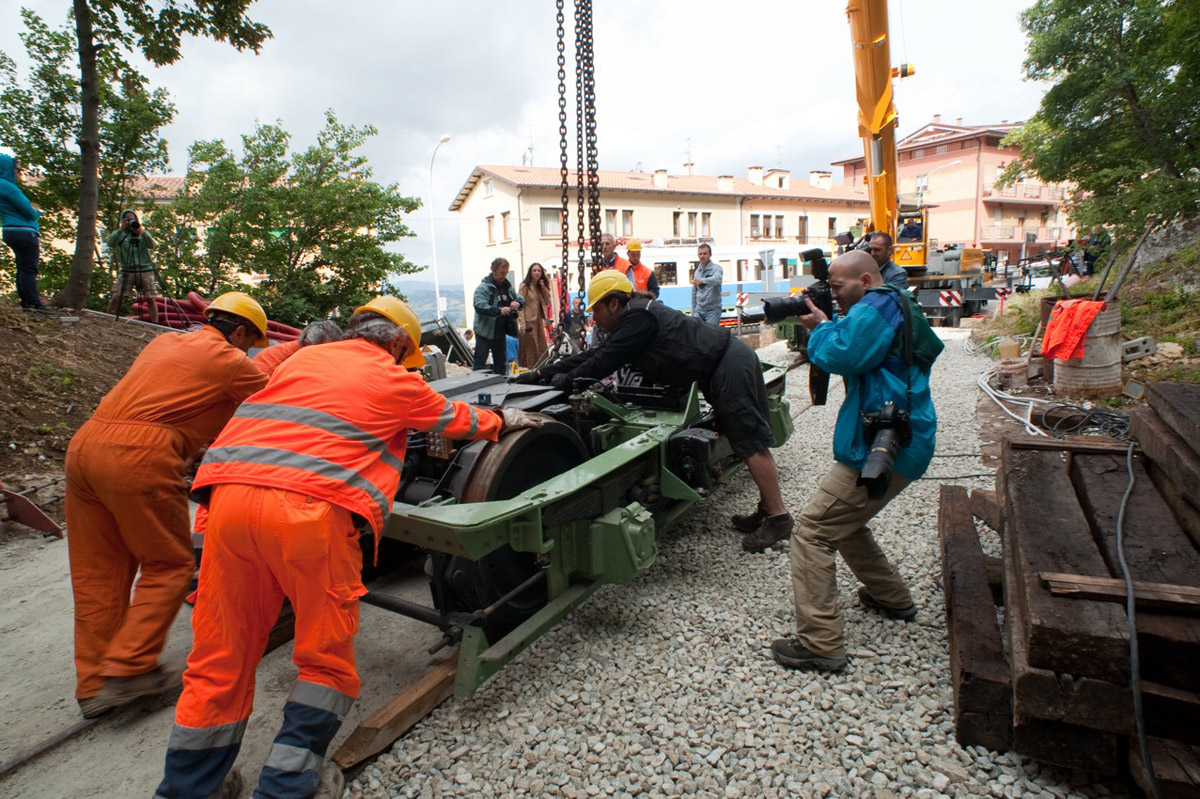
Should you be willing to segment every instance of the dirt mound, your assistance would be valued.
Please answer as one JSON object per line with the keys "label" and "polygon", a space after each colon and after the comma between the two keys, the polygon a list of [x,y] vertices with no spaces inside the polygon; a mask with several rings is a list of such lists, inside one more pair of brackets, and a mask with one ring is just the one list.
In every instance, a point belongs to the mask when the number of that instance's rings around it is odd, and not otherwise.
{"label": "dirt mound", "polygon": [[[75,324],[67,324],[24,311],[8,300],[0,300],[0,336],[4,343],[0,350],[0,480],[10,489],[21,490],[50,483],[31,497],[52,516],[62,521],[62,483],[63,463],[68,441],[114,384],[124,375],[132,361],[157,331],[142,326],[113,320],[107,317],[84,313]],[[28,529],[0,521],[0,541],[12,535],[29,533]]]}

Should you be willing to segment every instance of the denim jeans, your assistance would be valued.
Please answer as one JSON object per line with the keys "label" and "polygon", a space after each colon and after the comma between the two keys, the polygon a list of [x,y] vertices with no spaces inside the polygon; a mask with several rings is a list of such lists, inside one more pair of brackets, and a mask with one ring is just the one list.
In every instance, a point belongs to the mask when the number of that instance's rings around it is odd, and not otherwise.
{"label": "denim jeans", "polygon": [[721,308],[707,309],[709,310],[699,309],[693,309],[693,316],[708,324],[719,325],[721,318]]}
{"label": "denim jeans", "polygon": [[43,306],[38,294],[37,279],[40,253],[38,232],[28,229],[4,229],[3,240],[12,250],[16,261],[16,286],[21,308],[39,308]]}

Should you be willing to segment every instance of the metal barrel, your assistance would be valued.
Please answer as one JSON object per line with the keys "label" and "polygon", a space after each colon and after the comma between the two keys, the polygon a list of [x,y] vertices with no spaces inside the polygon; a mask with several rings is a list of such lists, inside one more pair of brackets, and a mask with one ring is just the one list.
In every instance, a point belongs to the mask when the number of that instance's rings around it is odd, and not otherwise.
{"label": "metal barrel", "polygon": [[1106,308],[1098,313],[1089,326],[1085,337],[1083,357],[1075,359],[1054,359],[1054,386],[1057,393],[1081,397],[1103,397],[1119,395],[1124,390],[1121,376],[1122,356],[1121,318],[1119,300],[1107,304]]}

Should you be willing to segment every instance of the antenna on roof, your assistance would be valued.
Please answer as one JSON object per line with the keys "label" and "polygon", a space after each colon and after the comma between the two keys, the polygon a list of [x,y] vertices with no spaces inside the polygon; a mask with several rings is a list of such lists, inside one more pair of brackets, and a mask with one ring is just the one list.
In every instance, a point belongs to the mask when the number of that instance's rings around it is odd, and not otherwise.
{"label": "antenna on roof", "polygon": [[533,130],[531,125],[529,129],[529,133],[530,137],[528,146],[522,156],[522,164],[532,167],[534,164],[534,149]]}
{"label": "antenna on roof", "polygon": [[694,163],[692,155],[692,141],[690,137],[686,139],[687,143],[687,148],[685,153],[686,157],[686,163],[690,164]]}

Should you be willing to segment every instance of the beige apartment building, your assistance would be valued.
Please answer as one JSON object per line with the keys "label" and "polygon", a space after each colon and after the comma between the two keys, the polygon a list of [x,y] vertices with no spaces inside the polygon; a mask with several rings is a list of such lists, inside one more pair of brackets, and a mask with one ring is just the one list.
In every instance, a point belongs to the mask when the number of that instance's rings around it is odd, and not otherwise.
{"label": "beige apartment building", "polygon": [[[1000,263],[1016,262],[1023,253],[1030,255],[1059,248],[1077,235],[1065,216],[1064,205],[1070,186],[1023,181],[1005,189],[994,186],[1000,172],[1015,156],[1013,149],[1000,147],[1002,137],[1021,126],[1005,121],[997,125],[966,126],[959,117],[951,126],[935,115],[933,120],[897,143],[900,197],[903,202],[929,204],[929,236],[941,246],[955,244],[985,248],[996,253]],[[846,186],[864,186],[866,173],[865,160],[862,155],[833,162],[842,168]]]}
{"label": "beige apartment building", "polygon": [[[794,180],[788,170],[749,167],[746,177],[696,175],[685,165],[685,174],[605,171],[599,173],[603,231],[613,233],[619,244],[636,237],[647,247],[693,247],[703,242],[718,246],[788,247],[817,246],[830,250],[835,246],[831,237],[861,223],[868,215],[866,191],[833,185],[830,171],[811,172],[807,180]],[[473,170],[449,208],[461,215],[460,234],[463,279],[468,320],[470,324],[473,292],[496,256],[508,259],[512,267],[511,281],[518,283],[531,263],[557,262],[561,252],[561,176],[556,167],[480,165]],[[568,175],[570,185],[568,211],[573,250],[577,247],[575,172]],[[736,279],[758,280],[738,262]]]}

